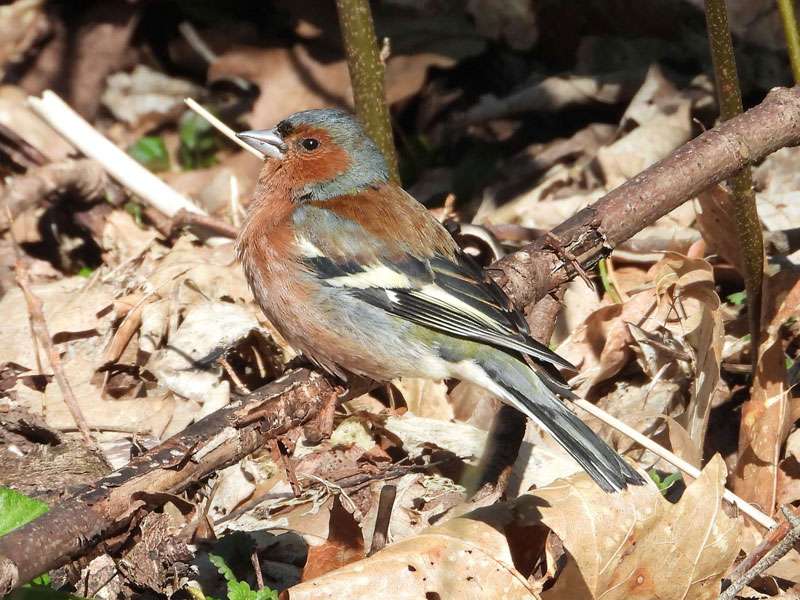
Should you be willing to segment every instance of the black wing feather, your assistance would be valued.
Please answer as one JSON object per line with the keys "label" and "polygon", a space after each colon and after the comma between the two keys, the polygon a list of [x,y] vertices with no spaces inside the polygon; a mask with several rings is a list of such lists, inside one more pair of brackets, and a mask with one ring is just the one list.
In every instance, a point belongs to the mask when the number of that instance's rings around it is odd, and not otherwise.
{"label": "black wing feather", "polygon": [[[576,370],[574,366],[531,337],[525,320],[521,313],[513,308],[504,293],[496,283],[485,277],[481,268],[462,252],[455,262],[438,255],[425,262],[407,254],[402,260],[382,263],[409,278],[413,286],[387,289],[380,287],[359,287],[347,288],[350,293],[375,306],[420,325],[449,334],[519,352],[558,367]],[[327,257],[317,256],[304,259],[306,266],[324,280],[343,277],[365,272],[369,267],[354,261],[337,262]],[[461,302],[472,310],[467,310],[422,292],[426,285],[434,285],[449,297]],[[558,393],[566,393],[559,388]]]}

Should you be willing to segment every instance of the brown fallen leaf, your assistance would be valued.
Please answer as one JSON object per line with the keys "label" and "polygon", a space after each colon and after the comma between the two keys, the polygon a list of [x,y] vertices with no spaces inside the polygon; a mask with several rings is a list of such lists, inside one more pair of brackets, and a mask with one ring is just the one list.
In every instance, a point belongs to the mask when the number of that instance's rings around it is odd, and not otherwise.
{"label": "brown fallen leaf", "polygon": [[[795,418],[786,387],[786,367],[783,347],[781,342],[780,329],[786,320],[797,315],[800,310],[800,282],[796,282],[785,297],[766,329],[766,338],[760,345],[758,367],[754,377],[750,398],[743,404],[739,438],[738,456],[734,482],[734,491],[769,514],[773,514],[776,508],[777,490],[781,449]],[[766,282],[767,291],[781,284],[775,276]],[[775,292],[769,293],[768,297],[775,297]]]}
{"label": "brown fallen leaf", "polygon": [[449,421],[454,418],[454,411],[448,399],[448,390],[445,382],[413,378],[402,378],[392,382],[402,394],[410,411],[418,416]]}
{"label": "brown fallen leaf", "polygon": [[713,396],[719,381],[724,331],[720,309],[720,301],[715,289],[713,269],[706,260],[689,258],[669,251],[651,270],[658,296],[658,320],[671,332],[675,338],[681,340],[683,349],[689,353],[692,359],[691,394],[684,413],[676,419],[687,431],[692,442],[699,448],[703,448]]}
{"label": "brown fallen leaf", "polygon": [[328,539],[320,545],[310,547],[308,557],[303,571],[302,580],[307,581],[356,561],[364,558],[365,552],[364,538],[361,529],[352,514],[345,509],[339,497],[337,495],[333,501],[333,505],[330,512],[330,518]]}
{"label": "brown fallen leaf", "polygon": [[529,519],[539,519],[557,534],[572,557],[552,588],[542,595],[545,600],[594,598],[636,600],[707,599],[716,598],[720,591],[720,580],[738,554],[741,519],[728,517],[723,510],[722,499],[726,471],[722,457],[715,456],[696,481],[691,484],[677,504],[671,504],[652,488],[633,488],[622,494],[606,495],[583,474],[538,491],[525,504],[520,500],[520,510],[528,510]]}
{"label": "brown fallen leaf", "polygon": [[701,192],[697,198],[702,211],[697,214],[697,224],[703,237],[712,249],[741,273],[743,273],[740,246],[737,237],[730,234],[736,227],[733,217],[733,201],[729,192],[720,185],[716,185]]}
{"label": "brown fallen leaf", "polygon": [[297,600],[392,598],[398,600],[428,598],[451,598],[483,600],[488,597],[502,598],[510,600],[534,600],[540,597],[514,565],[514,558],[504,531],[515,521],[508,505],[501,505],[449,520],[444,524],[428,528],[422,534],[391,545],[367,559],[352,563],[313,580],[296,585],[287,591],[288,599]]}
{"label": "brown fallen leaf", "polygon": [[[62,351],[62,343],[73,339],[94,337],[106,332],[114,318],[111,309],[113,301],[113,288],[99,281],[89,284],[85,278],[76,276],[45,284],[31,286],[33,291],[42,301],[45,320],[57,350]],[[33,370],[37,368],[37,364],[48,365],[44,357],[37,363],[29,322],[27,306],[21,291],[17,288],[12,288],[0,300],[0,314],[4,316],[0,324],[0,363],[12,362]]]}

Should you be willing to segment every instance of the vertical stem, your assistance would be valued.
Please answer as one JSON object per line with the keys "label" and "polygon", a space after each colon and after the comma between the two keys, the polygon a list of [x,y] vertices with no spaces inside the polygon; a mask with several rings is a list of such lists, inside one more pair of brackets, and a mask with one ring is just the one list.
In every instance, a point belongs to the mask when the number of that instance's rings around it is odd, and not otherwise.
{"label": "vertical stem", "polygon": [[[762,231],[757,212],[750,167],[745,167],[732,178],[736,227],[742,253],[745,283],[748,295],[748,310],[751,338],[751,362],[755,374],[760,338],[760,327],[764,257]],[[743,112],[742,102],[731,36],[728,24],[725,0],[705,0],[706,16],[721,119],[725,121]]]}
{"label": "vertical stem", "polygon": [[798,32],[797,23],[794,10],[794,0],[777,0],[786,40],[788,54],[795,83],[800,83],[800,35]]}
{"label": "vertical stem", "polygon": [[356,113],[364,126],[368,135],[375,141],[385,156],[389,169],[391,178],[395,181],[399,180],[396,154],[389,113],[385,100],[384,87],[384,66],[380,59],[369,0],[336,0],[338,14],[354,96]]}

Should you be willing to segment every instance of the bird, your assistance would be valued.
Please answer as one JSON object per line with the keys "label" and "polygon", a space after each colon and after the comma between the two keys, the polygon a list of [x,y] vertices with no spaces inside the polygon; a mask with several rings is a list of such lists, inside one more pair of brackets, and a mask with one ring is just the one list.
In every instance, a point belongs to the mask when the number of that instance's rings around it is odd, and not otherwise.
{"label": "bird", "polygon": [[265,156],[248,211],[236,241],[236,254],[257,304],[290,345],[326,371],[346,379],[350,373],[383,383],[402,376],[438,380],[452,378],[477,384],[543,427],[603,490],[614,493],[645,482],[642,476],[593,432],[561,399],[576,397],[557,369],[576,369],[570,363],[530,336],[527,322],[498,285],[492,281],[420,202],[391,180],[385,157],[354,116],[336,108],[297,111],[270,129],[243,131],[236,136]]}

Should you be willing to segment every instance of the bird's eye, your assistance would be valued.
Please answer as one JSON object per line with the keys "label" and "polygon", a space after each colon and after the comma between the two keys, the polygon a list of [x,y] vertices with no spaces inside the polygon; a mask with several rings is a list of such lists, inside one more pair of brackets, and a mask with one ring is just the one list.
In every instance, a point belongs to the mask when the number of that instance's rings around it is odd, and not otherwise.
{"label": "bird's eye", "polygon": [[316,149],[319,145],[319,140],[312,138],[305,138],[300,142],[303,148],[308,151],[312,151]]}

